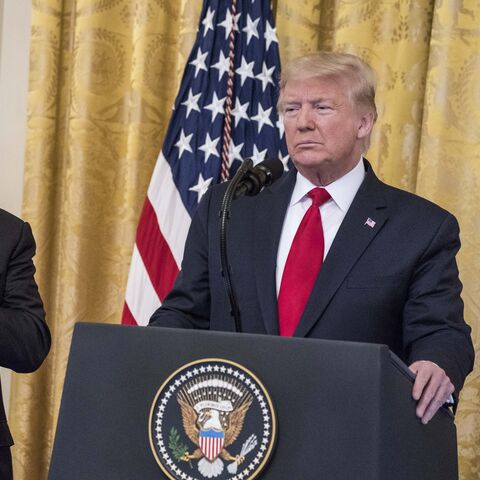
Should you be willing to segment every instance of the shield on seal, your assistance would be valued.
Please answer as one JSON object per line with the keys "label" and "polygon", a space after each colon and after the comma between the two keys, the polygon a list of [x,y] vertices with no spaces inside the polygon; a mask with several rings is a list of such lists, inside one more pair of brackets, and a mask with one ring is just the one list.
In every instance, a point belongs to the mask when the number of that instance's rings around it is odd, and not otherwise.
{"label": "shield on seal", "polygon": [[223,431],[209,430],[201,430],[199,433],[199,446],[202,452],[206,458],[210,461],[215,460],[223,449],[225,435]]}

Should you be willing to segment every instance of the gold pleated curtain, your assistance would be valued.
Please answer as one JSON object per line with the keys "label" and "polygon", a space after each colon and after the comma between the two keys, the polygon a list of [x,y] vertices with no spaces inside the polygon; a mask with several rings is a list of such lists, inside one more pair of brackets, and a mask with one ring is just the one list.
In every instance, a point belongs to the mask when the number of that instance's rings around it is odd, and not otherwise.
{"label": "gold pleated curtain", "polygon": [[[184,66],[195,36],[201,0],[33,0],[27,147],[25,168],[23,216],[31,223],[37,240],[37,275],[53,339],[51,354],[37,373],[13,376],[10,422],[15,439],[14,464],[16,480],[46,480],[73,326],[77,321],[119,323],[136,226],[149,181],[160,148]],[[427,197],[453,212],[460,222],[463,247],[459,256],[467,321],[472,325],[475,345],[478,353],[480,325],[480,85],[480,1],[476,0],[445,0],[441,1],[379,0],[276,0],[275,7],[282,62],[307,51],[322,49],[339,49],[357,54],[371,63],[378,73],[378,119],[368,156],[380,177],[389,183]],[[461,480],[477,480],[480,472],[480,368],[468,377],[457,415]]]}

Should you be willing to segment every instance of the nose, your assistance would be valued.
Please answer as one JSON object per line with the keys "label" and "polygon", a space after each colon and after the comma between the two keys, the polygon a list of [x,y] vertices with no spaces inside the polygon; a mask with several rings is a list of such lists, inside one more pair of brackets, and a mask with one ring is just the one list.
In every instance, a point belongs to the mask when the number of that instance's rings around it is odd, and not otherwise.
{"label": "nose", "polygon": [[316,127],[313,119],[313,113],[312,109],[308,106],[302,106],[298,113],[297,118],[297,128],[300,130],[312,130]]}

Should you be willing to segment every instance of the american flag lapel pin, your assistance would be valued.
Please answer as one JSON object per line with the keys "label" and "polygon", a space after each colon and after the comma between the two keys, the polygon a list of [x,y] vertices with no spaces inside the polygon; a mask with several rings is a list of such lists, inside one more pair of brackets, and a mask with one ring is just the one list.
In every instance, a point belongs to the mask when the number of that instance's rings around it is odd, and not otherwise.
{"label": "american flag lapel pin", "polygon": [[370,228],[374,228],[376,224],[376,222],[369,217],[368,216],[367,220],[366,220],[364,225],[366,225],[370,227]]}

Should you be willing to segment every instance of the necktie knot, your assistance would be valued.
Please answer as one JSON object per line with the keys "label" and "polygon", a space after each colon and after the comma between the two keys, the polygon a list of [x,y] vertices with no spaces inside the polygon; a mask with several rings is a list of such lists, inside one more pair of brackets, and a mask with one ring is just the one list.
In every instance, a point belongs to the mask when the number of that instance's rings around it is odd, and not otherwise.
{"label": "necktie knot", "polygon": [[322,205],[331,198],[330,194],[328,193],[326,189],[317,187],[309,191],[307,195],[312,199],[312,204],[317,207],[319,207]]}

